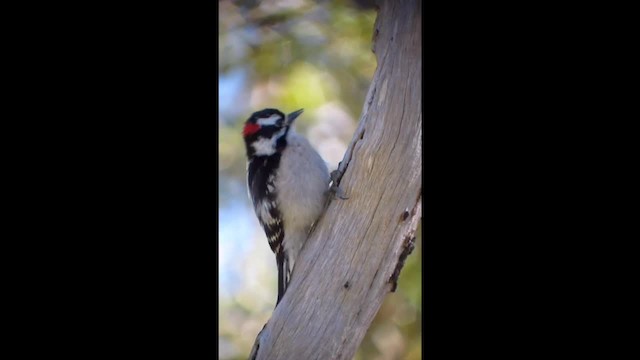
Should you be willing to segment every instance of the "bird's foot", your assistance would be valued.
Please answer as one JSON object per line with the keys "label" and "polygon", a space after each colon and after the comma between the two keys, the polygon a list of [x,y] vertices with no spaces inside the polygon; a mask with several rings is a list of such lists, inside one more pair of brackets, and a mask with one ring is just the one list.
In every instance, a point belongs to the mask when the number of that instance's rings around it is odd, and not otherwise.
{"label": "bird's foot", "polygon": [[339,170],[333,170],[330,175],[331,181],[331,185],[330,190],[334,195],[334,197],[340,199],[345,200],[349,198],[344,192],[337,184],[337,183],[342,177],[343,173]]}

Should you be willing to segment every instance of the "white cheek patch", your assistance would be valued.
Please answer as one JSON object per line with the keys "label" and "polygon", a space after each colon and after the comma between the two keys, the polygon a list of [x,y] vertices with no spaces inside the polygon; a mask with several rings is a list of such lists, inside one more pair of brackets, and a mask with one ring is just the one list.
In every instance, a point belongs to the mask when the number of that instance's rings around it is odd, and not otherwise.
{"label": "white cheek patch", "polygon": [[257,120],[257,123],[261,126],[271,126],[275,125],[277,121],[281,119],[281,116],[277,114],[274,114],[267,118],[261,118]]}
{"label": "white cheek patch", "polygon": [[252,143],[251,146],[254,148],[256,156],[268,156],[272,155],[276,153],[276,143],[279,138],[285,133],[286,129],[283,129],[273,134],[272,138],[260,138]]}
{"label": "white cheek patch", "polygon": [[255,155],[260,156],[267,156],[272,155],[276,152],[275,143],[276,138],[260,138],[251,144],[255,151]]}

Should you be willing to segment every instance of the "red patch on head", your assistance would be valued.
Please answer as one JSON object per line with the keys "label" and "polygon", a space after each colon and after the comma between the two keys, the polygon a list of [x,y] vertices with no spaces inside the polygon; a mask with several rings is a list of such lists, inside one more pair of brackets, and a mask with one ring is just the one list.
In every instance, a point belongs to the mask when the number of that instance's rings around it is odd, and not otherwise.
{"label": "red patch on head", "polygon": [[260,129],[260,125],[253,123],[247,123],[244,127],[243,132],[242,132],[244,137],[250,136],[251,135],[255,133]]}

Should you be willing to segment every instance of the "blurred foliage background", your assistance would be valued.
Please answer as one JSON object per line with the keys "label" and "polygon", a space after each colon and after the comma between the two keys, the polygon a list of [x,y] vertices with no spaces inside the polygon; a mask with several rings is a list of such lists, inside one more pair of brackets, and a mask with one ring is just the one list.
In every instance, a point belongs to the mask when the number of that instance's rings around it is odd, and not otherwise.
{"label": "blurred foliage background", "polygon": [[[219,284],[219,359],[246,359],[257,334],[269,318],[275,305],[277,287],[275,258],[253,212],[246,188],[246,168],[245,151],[241,133],[243,123],[252,112],[268,107],[275,107],[287,113],[304,107],[305,112],[297,121],[297,131],[306,135],[333,171],[341,160],[355,130],[376,65],[376,59],[370,48],[376,11],[368,1],[337,1],[282,0],[278,1],[219,1]],[[421,231],[419,227],[416,242],[416,250],[409,257],[401,274],[397,292],[388,295],[354,359],[421,359]]]}

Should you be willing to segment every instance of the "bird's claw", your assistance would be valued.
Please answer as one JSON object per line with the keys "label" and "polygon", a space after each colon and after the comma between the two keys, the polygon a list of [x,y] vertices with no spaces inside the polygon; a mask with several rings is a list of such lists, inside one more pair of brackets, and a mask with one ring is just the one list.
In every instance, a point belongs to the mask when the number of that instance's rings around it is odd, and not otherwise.
{"label": "bird's claw", "polygon": [[344,200],[349,199],[341,188],[337,185],[337,181],[342,177],[342,172],[339,170],[335,170],[331,172],[330,177],[332,181],[330,190],[331,190],[334,195],[334,197],[340,199]]}

